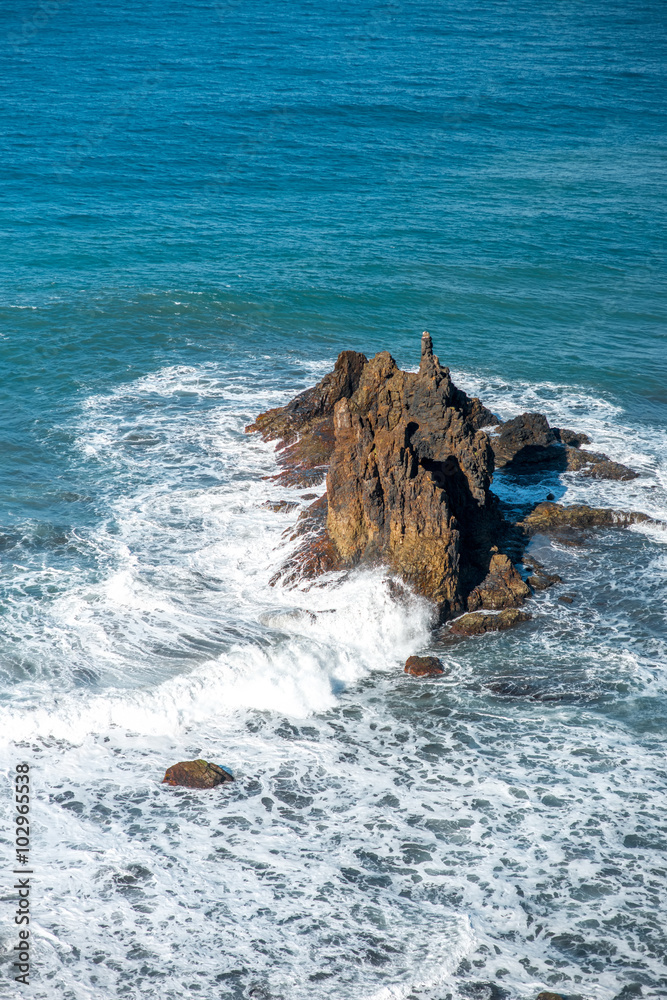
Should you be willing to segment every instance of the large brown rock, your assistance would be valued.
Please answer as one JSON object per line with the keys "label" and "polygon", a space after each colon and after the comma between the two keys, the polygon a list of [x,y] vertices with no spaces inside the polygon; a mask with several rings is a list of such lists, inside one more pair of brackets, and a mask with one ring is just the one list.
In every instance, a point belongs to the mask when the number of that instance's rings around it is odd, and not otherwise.
{"label": "large brown rock", "polygon": [[206,761],[202,759],[197,760],[180,762],[167,769],[162,783],[166,783],[172,786],[181,786],[205,789],[212,788],[222,783],[234,781],[233,775],[228,771],[218,765]]}
{"label": "large brown rock", "polygon": [[491,558],[488,574],[480,584],[472,590],[468,597],[467,606],[469,611],[475,611],[479,609],[496,610],[520,607],[531,594],[530,587],[525,583],[508,557],[504,554],[494,553]]}
{"label": "large brown rock", "polygon": [[422,656],[412,655],[407,660],[405,664],[404,672],[416,677],[433,676],[438,676],[444,674],[444,668],[442,663],[436,656]]}
{"label": "large brown rock", "polygon": [[419,373],[402,372],[387,351],[376,355],[363,369],[358,388],[350,398],[342,398],[334,408],[335,447],[327,477],[328,510],[327,529],[344,565],[378,561],[388,565],[419,592],[437,602],[445,616],[463,609],[466,593],[487,569],[491,541],[497,534],[500,519],[489,487],[493,459],[487,436],[477,426],[494,419],[492,414],[452,385],[450,375],[433,354],[430,336],[423,336]]}
{"label": "large brown rock", "polygon": [[491,545],[496,541],[502,521],[495,498],[488,490],[494,460],[486,434],[479,428],[499,422],[478,400],[469,397],[452,383],[449,372],[434,355],[430,335],[424,334],[419,373],[401,371],[389,353],[383,351],[368,362],[363,355],[343,351],[332,374],[285,406],[260,415],[247,431],[259,431],[265,439],[277,439],[283,482],[306,484],[308,474],[321,477],[328,462],[327,493],[301,515],[292,536],[300,544],[276,577],[286,582],[361,563],[388,565],[417,591],[435,601],[444,617],[464,609],[466,595],[488,570]]}
{"label": "large brown rock", "polygon": [[[489,488],[495,464],[520,470],[577,469],[584,474],[627,477],[635,474],[600,454],[581,451],[587,436],[567,429],[550,428],[544,414],[526,413],[491,430],[499,421],[478,399],[470,398],[452,383],[449,370],[434,356],[430,335],[423,334],[419,372],[402,371],[387,351],[371,359],[350,350],[340,354],[333,372],[285,406],[262,413],[246,430],[258,432],[267,440],[278,441],[279,478],[287,485],[313,485],[326,477],[326,493],[302,512],[289,535],[296,545],[290,558],[271,582],[293,583],[359,564],[385,564],[416,592],[436,602],[441,621],[466,611],[516,609],[532,594],[509,559],[521,560],[527,539],[537,531],[559,530],[562,543],[575,545],[580,527],[619,526],[645,520],[645,516],[583,507],[566,508],[554,503],[541,504],[520,523],[511,526],[502,518],[497,500]],[[538,572],[530,578],[536,590],[558,581],[557,577]]]}
{"label": "large brown rock", "polygon": [[509,608],[496,614],[479,612],[465,614],[453,621],[450,630],[453,635],[469,636],[479,635],[495,631],[503,631],[523,622],[530,620],[532,616],[528,613],[514,608]]}

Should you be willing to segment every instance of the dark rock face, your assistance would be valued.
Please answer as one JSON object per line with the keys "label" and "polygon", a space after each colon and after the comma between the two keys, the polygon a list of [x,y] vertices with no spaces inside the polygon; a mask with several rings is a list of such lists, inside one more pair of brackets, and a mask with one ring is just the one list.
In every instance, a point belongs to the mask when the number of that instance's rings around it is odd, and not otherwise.
{"label": "dark rock face", "polygon": [[432,676],[436,676],[444,674],[444,668],[442,663],[437,657],[412,655],[408,659],[405,665],[404,672],[416,677]]}
{"label": "dark rock face", "polygon": [[511,463],[515,466],[535,465],[535,463],[548,464],[559,461],[560,451],[556,446],[556,435],[550,427],[545,416],[539,413],[524,413],[500,425],[500,431],[491,437],[491,445],[494,452],[496,468],[501,468]]}
{"label": "dark rock face", "polygon": [[344,565],[354,565],[362,561],[386,563],[422,594],[437,602],[445,616],[463,609],[466,594],[487,569],[489,548],[501,522],[489,487],[493,459],[486,435],[477,428],[495,418],[476,400],[471,400],[452,384],[448,371],[433,354],[429,335],[422,338],[422,355],[419,373],[402,372],[387,352],[380,353],[365,366],[356,393],[337,402],[334,413],[335,448],[327,476],[328,532]]}
{"label": "dark rock face", "polygon": [[166,783],[172,786],[181,786],[206,789],[215,787],[219,784],[234,781],[232,774],[218,765],[206,761],[202,759],[180,762],[168,768],[162,783]]}
{"label": "dark rock face", "polygon": [[495,631],[503,631],[523,622],[530,620],[532,616],[526,612],[513,608],[509,608],[496,614],[472,613],[465,614],[452,623],[450,631],[455,635],[468,636],[479,635]]}
{"label": "dark rock face", "polygon": [[578,449],[583,444],[590,444],[591,440],[585,433],[577,432],[563,428],[552,428],[554,434],[557,441],[561,443]]}
{"label": "dark rock face", "polygon": [[556,471],[581,471],[583,475],[600,479],[631,480],[639,475],[622,464],[611,461],[605,454],[579,450],[581,445],[590,443],[590,439],[584,434],[565,429],[551,428],[545,416],[539,413],[524,413],[500,425],[499,429],[489,436],[494,453],[496,468],[508,467],[514,472],[523,473],[540,469],[552,469]]}
{"label": "dark rock face", "polygon": [[[333,371],[324,377],[316,386],[301,393],[285,406],[268,410],[258,416],[255,422],[246,428],[246,432],[259,431],[265,440],[280,440],[282,447],[296,441],[298,434],[306,428],[310,429],[314,421],[331,416],[336,402],[344,397],[348,398],[356,391],[362,371],[367,360],[364,355],[351,351],[344,351],[339,355]],[[325,447],[319,457],[327,459]]]}
{"label": "dark rock face", "polygon": [[346,350],[339,355],[334,370],[323,378],[316,386],[303,392],[285,406],[269,410],[259,415],[254,423],[246,427],[246,432],[259,432],[264,440],[278,440],[278,461],[284,470],[275,478],[285,486],[314,486],[323,479],[334,447],[333,410],[336,402],[353,394],[358,386],[361,373],[368,360],[364,355]]}

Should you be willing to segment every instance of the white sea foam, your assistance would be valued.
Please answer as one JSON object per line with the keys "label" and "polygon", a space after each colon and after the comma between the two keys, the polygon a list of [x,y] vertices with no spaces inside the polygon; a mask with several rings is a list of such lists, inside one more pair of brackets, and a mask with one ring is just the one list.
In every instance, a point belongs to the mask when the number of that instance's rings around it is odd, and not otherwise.
{"label": "white sea foam", "polygon": [[[97,524],[53,543],[60,562],[24,545],[5,617],[16,672],[13,703],[0,706],[3,766],[9,769],[20,756],[32,761],[35,788],[34,835],[41,867],[36,933],[40,976],[35,998],[135,995],[171,1000],[184,995],[337,1000],[439,1000],[465,981],[481,995],[495,982],[527,1000],[544,988],[612,1000],[627,969],[641,967],[647,997],[663,971],[664,931],[651,894],[667,888],[657,872],[665,818],[657,724],[667,685],[665,644],[651,622],[665,610],[665,559],[659,526],[638,526],[632,533],[586,538],[583,550],[545,546],[542,555],[578,596],[571,609],[552,590],[534,600],[534,620],[521,630],[453,646],[430,647],[430,607],[417,598],[395,603],[383,571],[333,575],[328,587],[271,588],[269,580],[291,545],[282,534],[297,516],[268,510],[266,500],[289,499],[305,506],[310,490],[286,488],[264,477],[276,469],[272,447],[242,433],[257,411],[283,401],[331,366],[300,365],[303,375],[288,392],[215,366],[169,368],[87,401],[76,429],[82,463],[91,463],[107,490]],[[507,417],[525,408],[545,410],[553,423],[585,430],[614,458],[661,471],[658,432],[624,425],[623,411],[607,400],[589,400],[587,420],[577,393],[557,386],[533,387],[535,404],[522,387],[484,386],[462,375],[458,381]],[[167,764],[201,755],[231,767],[238,780],[211,793],[160,786]],[[584,483],[573,476],[561,478],[567,500],[624,493],[623,507],[661,509],[662,497],[638,507],[645,485]],[[435,651],[449,667],[445,677],[425,684],[401,673],[408,653]]]}

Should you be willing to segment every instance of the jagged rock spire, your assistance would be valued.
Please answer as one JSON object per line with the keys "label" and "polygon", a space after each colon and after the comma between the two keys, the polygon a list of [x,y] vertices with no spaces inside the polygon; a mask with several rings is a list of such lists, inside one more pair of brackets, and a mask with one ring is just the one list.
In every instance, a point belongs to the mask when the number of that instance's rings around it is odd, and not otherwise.
{"label": "jagged rock spire", "polygon": [[430,335],[427,331],[423,331],[421,339],[421,357],[422,359],[433,356],[433,343]]}
{"label": "jagged rock spire", "polygon": [[434,355],[432,338],[428,332],[424,331],[421,338],[421,355],[419,372],[422,375],[433,378],[434,376],[438,382],[443,374],[438,358]]}

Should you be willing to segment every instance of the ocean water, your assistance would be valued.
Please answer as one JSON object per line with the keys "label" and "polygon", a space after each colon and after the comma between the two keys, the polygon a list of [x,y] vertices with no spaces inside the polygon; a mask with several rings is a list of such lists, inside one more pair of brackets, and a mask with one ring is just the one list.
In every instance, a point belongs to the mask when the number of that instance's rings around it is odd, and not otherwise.
{"label": "ocean water", "polygon": [[[667,827],[665,744],[667,713],[667,378],[665,4],[635,0],[464,3],[459,0],[228,2],[8,2],[0,7],[2,135],[0,230],[0,757],[6,792],[18,761],[32,765],[32,997],[243,1000],[529,1000],[544,988],[584,1000],[667,997]],[[621,532],[589,532],[573,547],[537,536],[530,551],[565,582],[532,600],[533,621],[514,631],[454,644],[431,632],[432,608],[416,596],[397,603],[382,570],[334,574],[312,587],[270,587],[298,512],[276,514],[266,503],[284,498],[305,507],[314,491],[276,486],[274,448],[243,433],[258,411],[283,403],[331,369],[339,349],[390,350],[402,366],[415,367],[423,328],[458,383],[504,418],[537,408],[556,425],[587,431],[596,447],[641,473],[633,483],[600,482],[571,473],[519,479],[498,472],[492,488],[510,505],[546,497],[647,512],[656,521]],[[15,996],[12,801],[1,795],[4,868],[0,908],[0,995]],[[232,768],[237,782],[208,793],[160,785],[166,766],[199,755]],[[446,676],[426,683],[405,676],[403,660],[415,652],[440,655]]]}

